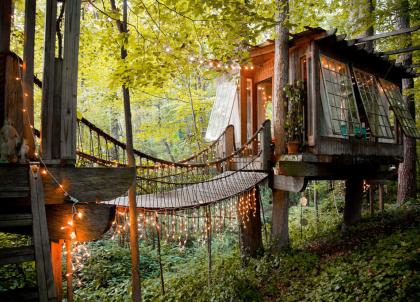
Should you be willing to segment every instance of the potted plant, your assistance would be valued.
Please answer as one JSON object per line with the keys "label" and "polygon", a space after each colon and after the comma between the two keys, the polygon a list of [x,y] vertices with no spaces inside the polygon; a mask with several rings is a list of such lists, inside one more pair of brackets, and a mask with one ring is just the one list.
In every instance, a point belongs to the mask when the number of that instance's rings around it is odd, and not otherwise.
{"label": "potted plant", "polygon": [[286,118],[285,127],[287,138],[287,149],[289,154],[297,154],[302,141],[303,116],[303,112],[304,94],[305,93],[303,81],[298,80],[294,84],[290,85],[286,85],[285,90],[287,101],[287,111]]}

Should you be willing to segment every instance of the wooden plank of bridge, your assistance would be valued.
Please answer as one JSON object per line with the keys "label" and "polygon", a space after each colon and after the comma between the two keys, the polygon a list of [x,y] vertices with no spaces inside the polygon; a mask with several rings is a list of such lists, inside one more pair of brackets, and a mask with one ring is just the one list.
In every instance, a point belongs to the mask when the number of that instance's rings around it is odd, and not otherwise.
{"label": "wooden plank of bridge", "polygon": [[66,159],[73,163],[76,161],[76,125],[77,87],[78,65],[79,42],[80,28],[80,22],[81,0],[65,1],[65,14],[64,37],[63,70],[62,81],[67,84],[62,86],[62,97],[61,120],[62,124],[61,131],[61,151],[61,159]]}

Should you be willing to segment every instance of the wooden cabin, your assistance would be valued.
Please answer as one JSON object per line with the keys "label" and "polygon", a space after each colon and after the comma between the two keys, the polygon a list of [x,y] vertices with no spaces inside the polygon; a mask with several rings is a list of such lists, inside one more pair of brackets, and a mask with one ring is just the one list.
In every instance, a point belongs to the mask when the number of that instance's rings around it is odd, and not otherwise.
{"label": "wooden cabin", "polygon": [[[275,170],[277,175],[298,177],[302,180],[315,179],[345,179],[350,177],[367,178],[384,178],[388,176],[391,166],[400,163],[403,155],[402,136],[419,137],[415,122],[405,107],[400,90],[401,80],[415,76],[404,67],[389,60],[380,54],[368,51],[353,41],[344,40],[345,35],[336,35],[336,30],[328,31],[321,28],[308,28],[303,32],[294,34],[289,42],[289,77],[290,85],[302,81],[302,95],[298,131],[299,148],[297,154],[286,154],[280,157]],[[268,41],[250,49],[250,64],[242,66],[240,71],[238,109],[240,143],[245,143],[266,119],[272,119],[272,107],[274,52],[274,41]],[[285,182],[286,178],[282,177],[278,182]],[[279,121],[272,120],[273,125]],[[292,191],[297,188],[288,188]]]}

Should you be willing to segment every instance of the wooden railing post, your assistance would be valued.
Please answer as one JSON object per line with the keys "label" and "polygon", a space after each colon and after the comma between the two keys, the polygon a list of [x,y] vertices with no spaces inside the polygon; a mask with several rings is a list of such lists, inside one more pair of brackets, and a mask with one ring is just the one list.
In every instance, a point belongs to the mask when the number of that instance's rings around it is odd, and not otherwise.
{"label": "wooden railing post", "polygon": [[[234,128],[234,126],[232,125],[228,125],[226,129],[224,139],[224,147],[225,157],[230,156],[233,152],[234,154],[235,147]],[[226,168],[226,170],[233,170],[234,168],[233,162],[229,161],[227,161]]]}
{"label": "wooden railing post", "polygon": [[266,120],[263,125],[263,128],[261,138],[261,147],[262,151],[261,155],[262,169],[263,170],[268,172],[271,167],[271,122],[270,120]]}

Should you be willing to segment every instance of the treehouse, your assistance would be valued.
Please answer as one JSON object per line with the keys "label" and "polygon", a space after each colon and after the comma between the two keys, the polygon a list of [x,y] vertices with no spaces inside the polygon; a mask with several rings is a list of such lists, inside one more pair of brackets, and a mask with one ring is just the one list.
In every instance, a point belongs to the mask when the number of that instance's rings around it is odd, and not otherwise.
{"label": "treehouse", "polygon": [[[402,161],[403,153],[402,139],[404,134],[409,137],[420,137],[415,122],[404,104],[400,90],[402,78],[411,78],[415,75],[404,67],[389,60],[381,54],[365,50],[363,46],[356,44],[356,40],[345,40],[345,35],[336,35],[335,30],[331,31],[308,27],[306,31],[293,35],[289,42],[289,79],[290,87],[285,88],[288,99],[285,127],[287,144],[298,142],[297,149],[281,156],[276,164],[274,186],[291,191],[298,191],[304,188],[306,181],[312,179],[345,179],[353,177],[368,179],[382,179],[389,177],[393,166]],[[273,116],[272,109],[274,54],[274,41],[268,41],[249,50],[250,64],[243,66],[240,71],[239,88],[231,84],[231,89],[238,89],[235,97],[226,101],[234,106],[232,110],[222,110],[229,113],[229,122],[235,125],[238,144],[248,140],[263,122]],[[229,89],[218,84],[218,90],[229,96]],[[274,128],[279,121],[273,120]]]}

